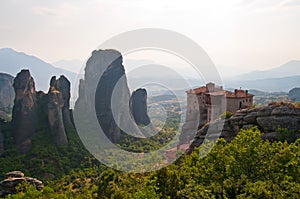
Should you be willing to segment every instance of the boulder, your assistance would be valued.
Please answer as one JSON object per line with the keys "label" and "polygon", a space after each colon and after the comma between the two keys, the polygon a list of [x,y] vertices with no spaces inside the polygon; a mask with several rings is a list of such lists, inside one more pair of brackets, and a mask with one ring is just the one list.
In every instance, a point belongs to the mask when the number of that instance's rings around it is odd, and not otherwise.
{"label": "boulder", "polygon": [[5,197],[10,194],[14,194],[17,193],[16,187],[21,183],[26,182],[27,182],[35,186],[37,190],[41,190],[44,187],[43,182],[35,178],[28,177],[24,177],[24,175],[22,172],[18,171],[14,171],[6,174],[7,179],[2,180],[0,183],[0,197]]}
{"label": "boulder", "polygon": [[16,147],[17,147],[19,151],[24,153],[28,151],[31,147],[31,139],[35,132],[37,121],[37,112],[36,114],[37,103],[35,85],[34,81],[29,71],[30,70],[23,70],[18,74],[14,80],[13,86],[15,91],[15,97],[13,110],[12,117],[13,135],[16,143]]}
{"label": "boulder", "polygon": [[6,178],[23,178],[24,177],[24,173],[23,173],[20,171],[14,171],[6,173]]}

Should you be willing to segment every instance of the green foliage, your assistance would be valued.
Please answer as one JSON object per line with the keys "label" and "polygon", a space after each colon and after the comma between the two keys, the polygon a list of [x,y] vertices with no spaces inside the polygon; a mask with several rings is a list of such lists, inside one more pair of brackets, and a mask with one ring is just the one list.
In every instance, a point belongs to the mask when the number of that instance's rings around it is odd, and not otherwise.
{"label": "green foliage", "polygon": [[[298,198],[300,194],[300,139],[290,143],[279,141],[275,142],[263,141],[261,138],[261,132],[256,128],[252,128],[247,130],[242,130],[234,140],[228,143],[223,139],[219,139],[216,143],[210,142],[197,149],[190,155],[184,155],[173,164],[154,172],[139,174],[119,172],[101,165],[86,164],[91,166],[87,168],[77,169],[59,179],[46,182],[46,186],[42,191],[38,191],[29,186],[25,189],[21,189],[19,193],[8,197],[13,198],[121,198],[191,198]],[[211,144],[215,144],[214,148],[205,156],[205,152]],[[87,163],[93,159],[86,159]],[[67,158],[63,163],[70,160]]]}
{"label": "green foliage", "polygon": [[278,138],[280,141],[286,141],[290,143],[295,141],[297,139],[296,134],[296,132],[292,130],[289,130],[285,128],[278,128],[277,131],[279,133]]}
{"label": "green foliage", "polygon": [[8,122],[2,129],[4,136],[4,141],[5,153],[0,158],[1,171],[0,178],[4,178],[4,173],[14,170],[21,170],[28,176],[38,177],[38,178],[43,180],[48,179],[60,178],[71,171],[72,169],[88,167],[95,163],[97,161],[86,161],[92,158],[89,153],[82,144],[74,128],[67,129],[67,134],[69,142],[68,146],[58,146],[54,145],[47,126],[39,126],[33,139],[32,138],[33,147],[28,153],[24,154],[19,153],[16,149],[11,128]]}
{"label": "green foliage", "polygon": [[[145,138],[139,138],[131,136],[125,133],[121,133],[121,138],[118,146],[123,149],[129,151],[139,153],[143,152],[146,153],[148,152],[157,150],[161,148],[171,141],[178,131],[180,124],[181,120],[180,122],[181,116],[179,112],[173,111],[174,107],[178,107],[179,105],[175,103],[173,104],[165,104],[164,107],[167,111],[167,116],[166,121],[159,121],[165,124],[164,125],[162,129],[160,129],[158,133],[152,136]],[[152,130],[149,129],[150,132],[145,131],[143,128],[143,132],[145,135],[149,135],[153,134]],[[162,120],[166,118],[161,118]]]}
{"label": "green foliage", "polygon": [[220,115],[221,120],[222,119],[227,119],[229,118],[234,114],[228,111],[226,111],[226,112]]}

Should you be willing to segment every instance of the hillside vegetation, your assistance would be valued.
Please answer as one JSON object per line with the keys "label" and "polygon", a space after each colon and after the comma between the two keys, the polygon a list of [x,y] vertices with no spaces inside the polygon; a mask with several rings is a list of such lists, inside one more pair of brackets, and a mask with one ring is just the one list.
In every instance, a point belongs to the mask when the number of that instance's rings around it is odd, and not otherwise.
{"label": "hillside vegetation", "polygon": [[[185,155],[179,159],[176,163],[157,171],[151,173],[135,174],[119,172],[98,164],[90,165],[87,169],[82,165],[68,174],[57,180],[50,180],[46,182],[46,186],[42,191],[38,191],[30,185],[24,185],[19,188],[19,193],[8,198],[271,198],[298,198],[300,191],[300,139],[292,143],[278,141],[274,142],[263,141],[261,138],[261,132],[256,128],[251,128],[240,132],[236,139],[229,143],[222,139],[218,140],[215,146],[207,156],[200,158],[201,155],[205,150],[196,149],[191,155]],[[213,144],[208,142],[205,146]],[[87,158],[84,162],[88,162]]]}

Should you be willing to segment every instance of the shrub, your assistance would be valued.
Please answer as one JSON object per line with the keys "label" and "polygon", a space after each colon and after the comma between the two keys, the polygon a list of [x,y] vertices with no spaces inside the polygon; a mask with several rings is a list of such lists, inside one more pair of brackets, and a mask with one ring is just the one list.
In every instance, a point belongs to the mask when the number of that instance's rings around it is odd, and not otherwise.
{"label": "shrub", "polygon": [[222,119],[227,119],[229,118],[234,114],[228,111],[220,115],[221,120]]}

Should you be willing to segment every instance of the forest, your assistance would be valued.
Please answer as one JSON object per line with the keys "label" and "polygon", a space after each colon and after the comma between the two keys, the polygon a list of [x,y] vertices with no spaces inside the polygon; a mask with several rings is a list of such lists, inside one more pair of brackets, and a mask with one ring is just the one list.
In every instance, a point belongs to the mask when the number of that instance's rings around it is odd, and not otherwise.
{"label": "forest", "polygon": [[[6,155],[0,158],[2,169],[1,175],[14,169],[22,170],[26,174],[42,179],[45,186],[41,191],[36,190],[34,186],[29,184],[22,184],[17,187],[18,194],[11,195],[7,198],[298,198],[300,194],[300,138],[294,142],[283,141],[269,142],[261,139],[261,132],[254,127],[247,130],[242,130],[232,142],[228,143],[223,139],[218,139],[216,143],[209,142],[197,149],[190,155],[183,155],[174,163],[158,171],[143,173],[129,173],[117,171],[102,165],[85,150],[74,132],[69,132],[68,136],[71,137],[71,144],[67,147],[55,147],[48,143],[37,144],[27,155],[19,155],[12,147]],[[202,157],[211,144],[216,144],[206,156]],[[291,133],[286,130],[286,134]]]}

